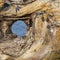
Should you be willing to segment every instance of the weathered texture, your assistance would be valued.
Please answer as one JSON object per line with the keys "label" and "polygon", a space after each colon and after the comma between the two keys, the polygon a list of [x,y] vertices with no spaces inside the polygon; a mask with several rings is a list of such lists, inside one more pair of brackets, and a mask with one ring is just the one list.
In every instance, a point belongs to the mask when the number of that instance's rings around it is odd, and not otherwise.
{"label": "weathered texture", "polygon": [[[0,52],[1,50],[2,54],[7,55],[10,57],[16,58],[13,60],[55,60],[56,57],[56,60],[58,60],[60,57],[60,53],[59,55],[60,49],[60,32],[59,34],[60,30],[60,6],[59,8],[60,4],[60,1],[58,0],[52,0],[54,1],[50,0],[37,0],[29,4],[25,5],[18,5],[20,7],[21,7],[16,13],[16,9],[15,9],[17,6],[17,5],[12,5],[8,8],[5,10],[4,8],[1,12],[0,15],[9,16],[13,17],[12,18],[12,20],[14,16],[16,20],[16,16],[17,17],[21,18],[29,16],[27,15],[30,14],[29,17],[30,18],[32,18],[28,21],[31,21],[29,22],[33,24],[30,26],[29,27],[29,28],[25,37],[16,37],[12,39],[13,38],[9,39],[8,37],[9,37],[9,33],[7,37],[6,35],[5,35],[8,27],[7,28],[7,24],[6,26],[7,22],[10,22],[8,21],[1,21],[2,25],[0,25],[1,26],[3,27],[1,29],[3,32],[6,37],[4,37],[0,40],[2,41],[0,44]],[[11,33],[10,37],[11,36],[13,37]],[[27,22],[24,20],[23,18],[24,22]],[[1,19],[3,20],[3,18]],[[57,56],[58,54],[58,58]],[[25,15],[27,16],[24,16]],[[12,22],[11,23],[12,25]]]}
{"label": "weathered texture", "polygon": [[4,2],[4,0],[0,0],[0,8],[3,6]]}
{"label": "weathered texture", "polygon": [[[26,6],[25,6],[18,11],[17,13],[17,16],[23,16],[23,15],[32,13],[36,11],[45,7],[46,6],[45,3],[46,3],[50,0],[44,1],[36,0],[38,1],[32,2],[34,3],[29,4]],[[0,13],[1,15],[4,14],[8,16],[11,16],[12,14],[16,14],[15,12],[13,13],[13,9],[16,9],[14,7],[16,6],[11,6],[13,7],[9,7],[11,8],[7,11],[3,11]]]}
{"label": "weathered texture", "polygon": [[9,56],[4,54],[0,54],[0,60],[15,60],[13,58]]}

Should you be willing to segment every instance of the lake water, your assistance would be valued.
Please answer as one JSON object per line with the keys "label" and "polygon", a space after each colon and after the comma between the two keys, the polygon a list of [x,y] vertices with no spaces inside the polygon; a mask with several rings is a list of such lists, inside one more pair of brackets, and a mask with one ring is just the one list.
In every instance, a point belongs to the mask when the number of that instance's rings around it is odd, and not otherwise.
{"label": "lake water", "polygon": [[15,22],[12,24],[12,25],[11,29],[12,33],[18,36],[25,36],[27,32],[27,25],[23,22],[25,21],[21,21],[19,20]]}

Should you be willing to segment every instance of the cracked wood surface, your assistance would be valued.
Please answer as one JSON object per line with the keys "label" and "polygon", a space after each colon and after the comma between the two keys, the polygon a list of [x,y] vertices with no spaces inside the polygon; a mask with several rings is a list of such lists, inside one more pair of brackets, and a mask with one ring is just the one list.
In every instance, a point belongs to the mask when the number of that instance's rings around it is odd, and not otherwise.
{"label": "cracked wood surface", "polygon": [[[11,56],[12,57],[12,55],[14,55],[14,57],[13,58],[15,58],[14,60],[45,60],[45,57],[47,60],[49,60],[48,58],[50,58],[51,54],[53,51],[58,51],[58,48],[60,50],[60,33],[59,32],[60,32],[60,7],[58,6],[58,4],[56,4],[56,2],[60,1],[60,0],[57,0],[55,2],[51,2],[50,0],[44,0],[42,1],[42,0],[36,0],[35,2],[32,2],[32,3],[28,4],[25,6],[22,7],[22,8],[17,12],[17,16],[22,16],[27,14],[31,14],[32,13],[32,17],[34,22],[34,27],[35,29],[34,29],[34,32],[35,32],[35,38],[32,37],[32,33],[30,32],[30,34],[27,36],[28,38],[27,40],[24,40],[24,39],[19,38],[19,39],[17,38],[15,40],[12,41],[9,41],[4,43],[0,43],[0,50],[1,50],[1,54],[5,54],[5,55],[0,55],[1,60],[2,60],[2,56],[5,56],[6,55],[7,57],[4,58],[4,60],[6,60],[6,58],[9,60],[8,56],[10,57]],[[15,12],[16,12],[15,10],[15,6],[10,7],[7,11],[3,11],[0,13],[0,15],[6,14],[7,16],[12,16],[12,14],[16,14]],[[13,7],[14,7],[14,10],[15,12],[13,13],[12,9],[13,10]],[[53,60],[53,55],[50,60]],[[38,14],[38,16],[36,17],[36,14]],[[18,57],[15,57],[16,56],[18,55]],[[49,3],[48,1],[50,1]],[[43,18],[41,18],[43,16]],[[22,47],[22,50],[21,47]],[[46,3],[48,3],[46,4]],[[39,12],[37,13],[37,12]],[[44,12],[42,13],[42,12]],[[43,19],[43,18],[45,18]],[[49,18],[47,19],[47,18]],[[40,32],[40,31],[42,31]],[[22,45],[20,46],[20,45]],[[8,47],[6,48],[6,47]],[[18,51],[20,51],[18,52]],[[54,60],[56,60],[54,59]],[[59,8],[58,8],[59,7]],[[10,11],[11,11],[11,12]],[[35,20],[35,21],[34,20]],[[7,56],[8,55],[8,56]],[[12,59],[11,59],[12,60]]]}

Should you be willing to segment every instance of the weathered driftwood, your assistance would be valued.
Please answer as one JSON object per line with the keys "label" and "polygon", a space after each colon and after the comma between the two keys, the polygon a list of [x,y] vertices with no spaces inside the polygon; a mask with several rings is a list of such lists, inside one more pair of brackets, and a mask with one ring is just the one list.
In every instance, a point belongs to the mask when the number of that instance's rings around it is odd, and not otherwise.
{"label": "weathered driftwood", "polygon": [[0,60],[13,60],[13,58],[9,56],[4,54],[0,54]]}
{"label": "weathered driftwood", "polygon": [[40,0],[38,0],[28,5],[21,9],[20,8],[20,12],[19,10],[17,14],[19,16],[23,16],[23,15],[32,13],[36,11],[45,7],[45,3],[49,2],[48,1],[48,0],[47,1],[43,0],[44,1]]}
{"label": "weathered driftwood", "polygon": [[[56,21],[60,21],[60,16],[59,18],[60,14],[59,15],[60,11],[57,9],[52,9],[52,4],[51,7],[50,6],[49,8],[50,4],[46,4],[46,5],[44,4],[48,1],[46,0],[42,0],[44,1],[40,0],[42,1],[38,0],[34,2],[25,6],[26,7],[22,7],[17,13],[17,16],[23,16],[23,15],[32,13],[38,10],[39,11],[39,10],[42,11],[44,10],[46,14],[46,16],[44,13],[44,19],[46,20],[42,20],[40,15],[36,17],[38,17],[39,18],[33,17],[34,18],[33,23],[34,21],[34,30],[33,30],[35,33],[35,39],[32,45],[31,39],[32,41],[33,36],[32,39],[31,36],[29,37],[31,38],[28,42],[26,40],[27,43],[28,44],[24,43],[23,45],[22,43],[23,47],[25,46],[25,48],[23,49],[22,47],[22,50],[24,53],[18,56],[21,56],[15,59],[18,60],[36,60],[34,59],[39,60],[41,59],[42,60],[44,59],[42,58],[49,57],[51,53],[53,50],[54,48],[54,51],[57,46],[57,49],[59,45],[60,47],[60,32],[59,34],[60,30],[60,29],[58,29],[54,24],[55,19]],[[7,16],[12,16],[13,12],[15,15],[16,13],[12,11],[13,7],[12,6],[10,10],[9,8],[9,10],[5,12],[5,11],[2,11],[0,14],[5,14],[6,13]],[[13,42],[12,40],[9,44],[8,42],[7,45],[5,44],[3,44],[5,49],[6,45],[7,46],[8,46],[8,50],[9,51],[10,51],[9,49],[12,49],[13,49],[13,51],[16,50],[14,51],[18,50],[16,47],[17,46],[14,46],[16,48],[15,49],[12,48],[14,47],[11,48],[9,46],[12,46],[14,45]],[[7,52],[7,49],[6,48],[5,54],[6,52],[8,53],[11,54],[10,53],[12,52],[9,53],[10,52]],[[19,43],[19,39],[17,42],[17,38],[15,42]],[[21,41],[20,44],[22,41],[26,41],[24,40],[20,40]],[[0,45],[1,47],[0,48],[2,48],[2,45]],[[52,26],[50,25],[48,24],[52,24]],[[26,51],[24,49],[27,48]],[[18,55],[21,51],[18,53],[17,53]],[[18,48],[21,46],[19,44],[19,47]],[[30,47],[30,48],[27,47],[31,46]],[[52,14],[53,12],[53,15],[50,14]],[[54,19],[49,19],[52,18]],[[47,38],[47,43],[46,40]],[[44,43],[46,42],[47,44]],[[26,44],[26,46],[24,45],[25,44]],[[39,14],[39,12],[37,13]],[[47,19],[48,17],[48,21]],[[37,31],[37,35],[36,33]],[[51,32],[51,36],[50,34]],[[39,37],[38,35],[39,33]],[[11,42],[12,44],[10,44]],[[17,52],[13,52],[15,53]],[[49,16],[50,15],[50,18]],[[4,24],[3,25],[4,27]]]}
{"label": "weathered driftwood", "polygon": [[0,8],[3,6],[4,2],[4,0],[0,0]]}
{"label": "weathered driftwood", "polygon": [[[39,43],[39,38],[37,42],[35,41],[35,45],[33,44],[31,47],[28,51],[26,51],[26,53],[23,54],[23,55],[18,58],[16,60],[20,60],[21,59],[21,60],[32,60],[32,59],[36,58],[35,59],[38,60],[38,58],[39,58],[39,60],[48,55],[51,53],[51,51],[53,51],[51,47],[55,45],[52,44],[52,42],[55,43],[53,42],[55,40],[55,38],[51,39],[51,41],[49,41],[50,43],[46,47],[42,44],[45,38],[46,31],[48,31],[46,30],[47,29],[47,25],[45,24],[52,23],[53,20],[52,21],[49,19],[51,22],[49,22],[47,23],[45,22],[44,27],[40,29],[39,25],[38,25],[38,22],[41,17],[36,19],[35,19],[35,23],[36,25],[35,26],[36,31],[38,31],[42,29],[40,37],[41,36],[41,39],[43,37],[44,39],[42,39],[42,41]],[[56,30],[58,29],[55,27],[53,28],[51,27],[51,30],[49,30],[52,33],[53,37],[56,36]],[[50,11],[50,9],[49,10],[47,10],[47,15],[51,14],[53,12],[53,14],[55,9],[54,9]],[[59,40],[60,38],[59,39],[56,39],[57,42],[59,42],[57,40]],[[41,48],[41,47],[45,47],[44,49]],[[38,53],[35,52],[40,51],[40,53],[38,52]],[[52,17],[56,17],[56,15]],[[40,49],[43,51],[41,52]],[[41,23],[40,21],[39,24]],[[47,18],[48,16],[46,16]],[[44,52],[44,54],[42,52]],[[60,35],[58,34],[58,35]],[[35,56],[35,55],[37,55]],[[35,57],[37,57],[35,58]],[[57,14],[58,15],[58,14]],[[46,19],[45,20],[46,20]],[[41,25],[40,25],[41,26]],[[52,41],[53,40],[53,41]],[[38,43],[37,42],[38,42]],[[41,43],[41,44],[40,44]],[[59,44],[60,45],[60,44]],[[46,48],[47,48],[47,49]],[[45,49],[46,49],[46,50]],[[44,50],[44,51],[43,50]],[[39,53],[39,54],[38,53]],[[40,57],[40,58],[39,57]],[[37,58],[37,59],[36,59]]]}
{"label": "weathered driftwood", "polygon": [[36,0],[13,0],[9,1],[11,0],[6,0],[6,3],[11,4],[23,5],[24,5],[34,2]]}
{"label": "weathered driftwood", "polygon": [[[21,16],[32,13],[34,12],[47,6],[46,3],[50,0],[45,1],[47,0],[42,0],[44,1],[40,0],[42,1],[38,0],[34,2],[23,7],[17,12],[17,16]],[[11,16],[12,14],[16,14],[15,7],[16,6],[11,6],[13,7],[9,7],[11,8],[6,11],[2,11],[0,14],[0,15],[4,15],[4,14],[8,16]]]}
{"label": "weathered driftwood", "polygon": [[2,19],[6,21],[10,21],[21,20],[31,19],[31,17],[12,17],[8,16],[10,17],[6,16],[8,17],[2,18],[4,17],[0,18],[0,21],[2,21]]}
{"label": "weathered driftwood", "polygon": [[[51,51],[52,51],[51,47],[52,46],[48,44],[46,47],[44,44],[43,45],[45,35],[47,30],[43,30],[46,28],[47,24],[46,21],[43,25],[41,36],[41,38],[37,41],[34,42],[30,49],[27,50],[23,55],[16,59],[17,60],[21,60],[19,59],[24,60],[29,60],[36,59],[36,60],[40,59],[38,60],[42,59],[44,59],[42,58],[47,56],[45,55],[50,55]],[[44,36],[43,37],[43,35],[44,35]],[[45,53],[42,53],[43,52]]]}

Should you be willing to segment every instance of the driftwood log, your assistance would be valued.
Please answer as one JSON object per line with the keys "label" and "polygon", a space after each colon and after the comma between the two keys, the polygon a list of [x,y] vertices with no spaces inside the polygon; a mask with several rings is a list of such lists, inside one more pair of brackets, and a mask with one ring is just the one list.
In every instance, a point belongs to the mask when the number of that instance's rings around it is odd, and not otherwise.
{"label": "driftwood log", "polygon": [[[10,17],[12,16],[12,18],[10,18],[12,21],[13,17],[15,20],[17,16],[21,18],[21,17],[23,18],[22,16],[30,14],[29,19],[30,17],[32,21],[32,25],[29,30],[26,36],[28,37],[24,38],[26,39],[18,37],[14,39],[10,39],[10,42],[9,39],[6,39],[6,42],[0,43],[0,50],[2,53],[0,56],[0,60],[2,60],[2,57],[5,56],[6,56],[4,60],[8,59],[9,60],[9,58],[13,58],[15,60],[53,60],[57,59],[58,60],[60,58],[60,54],[59,56],[60,52],[60,6],[59,8],[60,3],[59,5],[56,3],[60,1],[58,0],[59,1],[55,0],[57,1],[45,0],[37,0],[33,2],[29,4],[25,5],[21,5],[18,7],[22,7],[17,11],[17,14],[15,10],[16,6],[17,5],[13,5],[8,8],[9,9],[3,10],[0,12],[1,17],[2,16],[9,16],[7,17],[11,16]],[[2,27],[6,26],[5,22],[6,24],[8,21],[7,22],[5,21],[1,21],[3,22]],[[57,56],[55,57],[53,56],[56,56],[52,53],[57,53],[58,56],[59,54],[58,58]],[[5,33],[5,31],[7,30],[3,31],[4,35]],[[2,31],[4,29],[3,27]]]}
{"label": "driftwood log", "polygon": [[0,0],[0,6],[1,8],[4,3],[2,0]]}
{"label": "driftwood log", "polygon": [[[17,16],[23,16],[23,15],[32,13],[36,11],[45,7],[46,5],[45,4],[50,0],[45,1],[45,0],[44,1],[40,0],[42,1],[38,0],[30,4],[28,4],[28,5],[23,7],[17,12]],[[11,16],[12,14],[16,14],[15,10],[15,6],[12,7],[11,5],[10,9],[9,9],[6,11],[2,11],[0,14],[1,15],[5,14],[5,16]],[[13,11],[14,11],[14,12],[13,13]]]}

